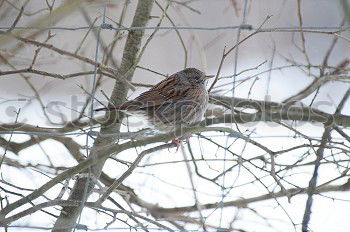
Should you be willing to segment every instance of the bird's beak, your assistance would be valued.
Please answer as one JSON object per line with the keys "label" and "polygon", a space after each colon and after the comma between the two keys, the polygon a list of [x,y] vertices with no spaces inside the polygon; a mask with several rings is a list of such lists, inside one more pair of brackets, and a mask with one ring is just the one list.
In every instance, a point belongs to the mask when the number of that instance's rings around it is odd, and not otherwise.
{"label": "bird's beak", "polygon": [[204,78],[204,80],[207,80],[212,78],[216,76],[214,75],[206,75]]}

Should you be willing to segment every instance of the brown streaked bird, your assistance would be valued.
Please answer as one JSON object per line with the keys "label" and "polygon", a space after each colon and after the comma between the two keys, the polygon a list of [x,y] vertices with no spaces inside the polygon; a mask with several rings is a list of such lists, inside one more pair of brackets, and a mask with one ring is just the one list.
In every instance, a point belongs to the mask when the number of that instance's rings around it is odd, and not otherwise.
{"label": "brown streaked bird", "polygon": [[193,126],[200,122],[207,108],[209,95],[205,85],[207,80],[213,77],[213,75],[206,75],[201,71],[195,68],[187,68],[168,77],[157,84],[147,91],[144,92],[133,100],[127,101],[121,105],[110,108],[102,108],[96,109],[96,111],[107,110],[117,110],[125,112],[132,115],[135,114],[139,114],[146,115],[151,125],[153,125],[155,129],[162,131],[171,131],[175,130],[181,126]]}

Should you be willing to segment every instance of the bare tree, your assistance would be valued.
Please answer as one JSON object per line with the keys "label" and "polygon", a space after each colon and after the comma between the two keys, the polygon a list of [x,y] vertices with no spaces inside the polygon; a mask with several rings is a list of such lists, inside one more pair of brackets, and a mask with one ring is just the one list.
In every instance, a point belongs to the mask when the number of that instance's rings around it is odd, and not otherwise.
{"label": "bare tree", "polygon": [[[297,26],[285,27],[279,19],[276,25],[270,26],[275,16],[264,14],[262,18],[255,17],[256,24],[247,24],[252,11],[260,6],[258,2],[233,0],[214,3],[222,8],[223,17],[228,14],[236,19],[237,25],[201,26],[192,25],[192,21],[210,22],[201,12],[211,8],[200,1],[150,0],[128,1],[94,1],[82,0],[58,2],[49,0],[41,4],[28,0],[18,1],[2,0],[0,4],[1,31],[0,48],[1,103],[4,114],[0,127],[1,206],[0,224],[7,231],[11,228],[50,229],[57,231],[100,229],[186,231],[249,231],[256,226],[271,230],[291,229],[305,231],[313,230],[313,206],[324,199],[349,202],[339,197],[339,193],[350,190],[349,174],[350,128],[349,103],[349,58],[336,50],[348,49],[347,1],[330,3],[342,8],[346,16],[333,27],[305,26],[305,17],[310,18],[303,9],[304,1],[293,1],[293,7],[281,2],[281,7],[295,14]],[[118,111],[107,112],[102,115],[94,112],[96,105],[119,105],[129,98],[129,94],[142,88],[148,88],[172,73],[152,67],[152,63],[161,61],[164,55],[179,61],[180,67],[169,67],[176,70],[191,66],[199,66],[205,71],[217,74],[210,84],[210,105],[200,125],[164,133],[146,129],[141,118],[134,119]],[[271,36],[273,42],[267,48],[270,57],[251,66],[240,64],[242,50],[263,43],[259,36]],[[302,84],[298,87],[277,86],[277,79],[290,74],[297,76]],[[327,38],[323,48],[315,52],[310,37],[320,40]],[[288,94],[281,100],[272,101],[269,97],[281,88]],[[214,45],[216,63],[208,65],[206,54]],[[288,38],[286,51],[277,44],[277,33]],[[178,152],[172,142],[179,134],[186,135]],[[263,89],[264,99],[258,100],[255,89]],[[165,43],[168,51],[156,52],[161,43]],[[327,101],[322,98],[336,92],[338,97]],[[303,196],[303,206],[294,202],[298,195]],[[137,79],[138,75],[151,77],[155,80]],[[291,214],[293,207],[299,211],[297,216]],[[70,106],[63,102],[69,96]],[[39,222],[35,215],[46,218]],[[32,179],[28,184],[23,178]],[[287,223],[281,226],[279,220]]]}

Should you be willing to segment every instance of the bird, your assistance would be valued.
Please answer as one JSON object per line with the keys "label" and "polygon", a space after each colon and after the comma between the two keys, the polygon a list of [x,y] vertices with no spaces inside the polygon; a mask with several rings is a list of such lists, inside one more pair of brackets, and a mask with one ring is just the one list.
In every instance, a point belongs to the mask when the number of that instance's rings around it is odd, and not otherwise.
{"label": "bird", "polygon": [[[95,111],[101,111],[105,110],[109,111],[114,110],[121,111],[131,115],[145,115],[150,125],[155,129],[159,131],[166,132],[174,131],[181,127],[189,127],[197,125],[201,121],[208,106],[209,95],[206,86],[206,81],[216,75],[207,75],[203,72],[195,68],[187,68],[171,75],[158,83],[148,90],[142,93],[134,99],[127,101],[120,105],[96,109]],[[175,142],[178,147],[177,141],[175,140]]]}

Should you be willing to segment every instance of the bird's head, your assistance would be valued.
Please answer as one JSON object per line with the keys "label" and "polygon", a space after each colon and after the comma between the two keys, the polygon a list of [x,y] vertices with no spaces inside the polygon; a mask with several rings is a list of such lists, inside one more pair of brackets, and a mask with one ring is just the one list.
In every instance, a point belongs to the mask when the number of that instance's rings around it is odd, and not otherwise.
{"label": "bird's head", "polygon": [[206,81],[211,78],[215,76],[213,75],[207,75],[203,72],[195,68],[187,68],[177,73],[180,77],[180,78],[185,79],[191,84],[194,85],[201,85],[205,84]]}

